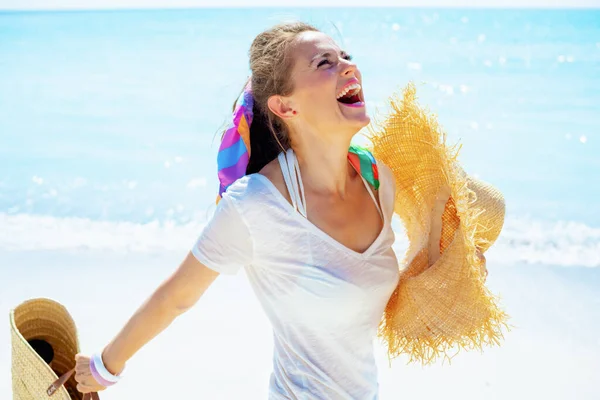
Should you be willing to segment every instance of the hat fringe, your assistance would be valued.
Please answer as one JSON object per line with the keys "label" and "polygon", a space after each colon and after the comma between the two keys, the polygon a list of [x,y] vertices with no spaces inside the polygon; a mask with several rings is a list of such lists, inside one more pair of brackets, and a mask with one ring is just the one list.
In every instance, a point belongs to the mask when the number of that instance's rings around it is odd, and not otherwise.
{"label": "hat fringe", "polygon": [[[498,306],[498,298],[489,291],[485,285],[477,250],[486,251],[500,233],[504,218],[504,201],[501,194],[490,186],[476,182],[461,170],[457,160],[461,145],[448,146],[446,137],[434,115],[417,105],[415,85],[411,83],[404,90],[402,97],[394,96],[390,101],[392,111],[380,128],[370,127],[369,138],[373,146],[373,155],[392,170],[396,183],[395,211],[403,221],[410,243],[402,265],[408,265],[402,272],[399,282],[387,305],[377,335],[387,344],[389,360],[406,353],[410,361],[429,365],[441,357],[449,361],[462,349],[481,349],[487,345],[500,345],[508,316]],[[442,237],[440,241],[440,258],[433,264],[429,264],[428,243],[431,226],[431,215],[437,193],[444,186],[450,187],[451,196],[442,215]]]}

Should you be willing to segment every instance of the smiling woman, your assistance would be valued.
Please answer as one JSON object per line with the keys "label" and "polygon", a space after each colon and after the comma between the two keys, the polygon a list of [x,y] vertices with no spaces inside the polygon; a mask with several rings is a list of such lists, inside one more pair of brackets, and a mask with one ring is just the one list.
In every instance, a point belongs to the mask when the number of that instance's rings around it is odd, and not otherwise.
{"label": "smiling woman", "polygon": [[253,120],[245,142],[251,150],[246,173],[259,172],[265,165],[274,160],[279,152],[294,146],[303,147],[311,143],[342,139],[347,142],[360,129],[368,124],[370,120],[366,112],[360,72],[348,54],[344,51],[328,36],[318,31],[312,26],[302,23],[277,26],[257,37],[250,49],[251,86],[253,102]]}
{"label": "smiling woman", "polygon": [[[100,354],[93,357],[78,356],[77,380],[81,391],[92,392],[105,389],[93,376],[90,365],[97,365],[115,382],[126,363],[138,350],[196,302],[219,274],[235,274],[243,268],[274,330],[274,360],[269,389],[269,399],[377,399],[379,387],[373,344],[385,314],[390,325],[398,306],[399,262],[392,248],[395,238],[391,222],[399,197],[396,192],[397,180],[391,169],[365,149],[351,144],[352,138],[371,121],[366,110],[360,70],[349,55],[328,36],[306,23],[290,23],[276,26],[258,35],[250,47],[250,67],[252,74],[233,109],[233,121],[223,134],[218,159],[220,186],[218,208],[179,269],[163,283]],[[432,263],[420,257],[409,271],[422,270]],[[393,352],[399,347],[393,340],[396,327],[386,330]],[[463,211],[463,199],[458,197],[456,209]],[[419,199],[419,206],[429,206],[428,199]],[[438,253],[446,246],[445,242],[433,248]],[[428,216],[427,210],[419,208],[419,217]],[[470,246],[461,258],[468,260]],[[436,241],[447,236],[443,230]],[[408,194],[412,187],[402,187]]]}

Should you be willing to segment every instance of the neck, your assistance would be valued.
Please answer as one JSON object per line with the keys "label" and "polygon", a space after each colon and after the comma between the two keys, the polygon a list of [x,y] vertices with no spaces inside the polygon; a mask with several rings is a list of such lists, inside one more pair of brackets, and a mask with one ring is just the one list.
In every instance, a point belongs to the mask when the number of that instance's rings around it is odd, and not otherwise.
{"label": "neck", "polygon": [[334,141],[326,141],[312,138],[310,142],[298,143],[294,146],[294,150],[298,159],[303,180],[304,186],[312,191],[323,193],[335,194],[343,198],[345,196],[350,175],[353,170],[350,165],[347,158],[350,144],[350,140],[346,138]]}

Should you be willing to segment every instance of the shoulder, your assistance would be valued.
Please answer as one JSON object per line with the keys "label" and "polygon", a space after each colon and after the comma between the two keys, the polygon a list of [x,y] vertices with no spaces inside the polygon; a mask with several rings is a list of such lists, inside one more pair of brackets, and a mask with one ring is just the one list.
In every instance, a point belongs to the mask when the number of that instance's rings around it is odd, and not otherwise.
{"label": "shoulder", "polygon": [[237,180],[227,188],[227,189],[223,194],[223,199],[237,206],[245,205],[253,202],[259,198],[263,192],[264,186],[254,174],[247,175]]}
{"label": "shoulder", "polygon": [[385,164],[381,160],[375,159],[379,177],[380,185],[393,188],[394,194],[396,189],[395,178],[391,169]]}
{"label": "shoulder", "polygon": [[272,193],[275,188],[281,191],[281,184],[285,191],[285,184],[281,172],[278,168],[278,164],[274,165],[272,161],[258,173],[249,174],[239,179],[229,186],[223,196],[223,198],[237,206],[240,209],[246,211],[250,208],[256,208],[266,204],[272,200]]}

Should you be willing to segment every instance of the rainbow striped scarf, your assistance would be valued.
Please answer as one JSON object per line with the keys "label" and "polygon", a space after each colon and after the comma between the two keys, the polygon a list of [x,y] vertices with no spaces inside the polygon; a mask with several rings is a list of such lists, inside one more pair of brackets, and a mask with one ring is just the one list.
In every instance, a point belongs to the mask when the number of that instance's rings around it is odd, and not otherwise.
{"label": "rainbow striped scarf", "polygon": [[377,166],[376,161],[371,152],[367,148],[352,144],[349,149],[348,158],[351,164],[362,177],[376,190],[378,190],[380,185],[378,169]]}
{"label": "rainbow striped scarf", "polygon": [[224,133],[220,146],[217,159],[218,172],[218,176],[220,184],[217,201],[218,202],[226,189],[238,179],[246,175],[246,169],[249,161],[250,153],[250,128],[253,117],[253,98],[249,83],[239,97],[236,103],[231,124]]}

